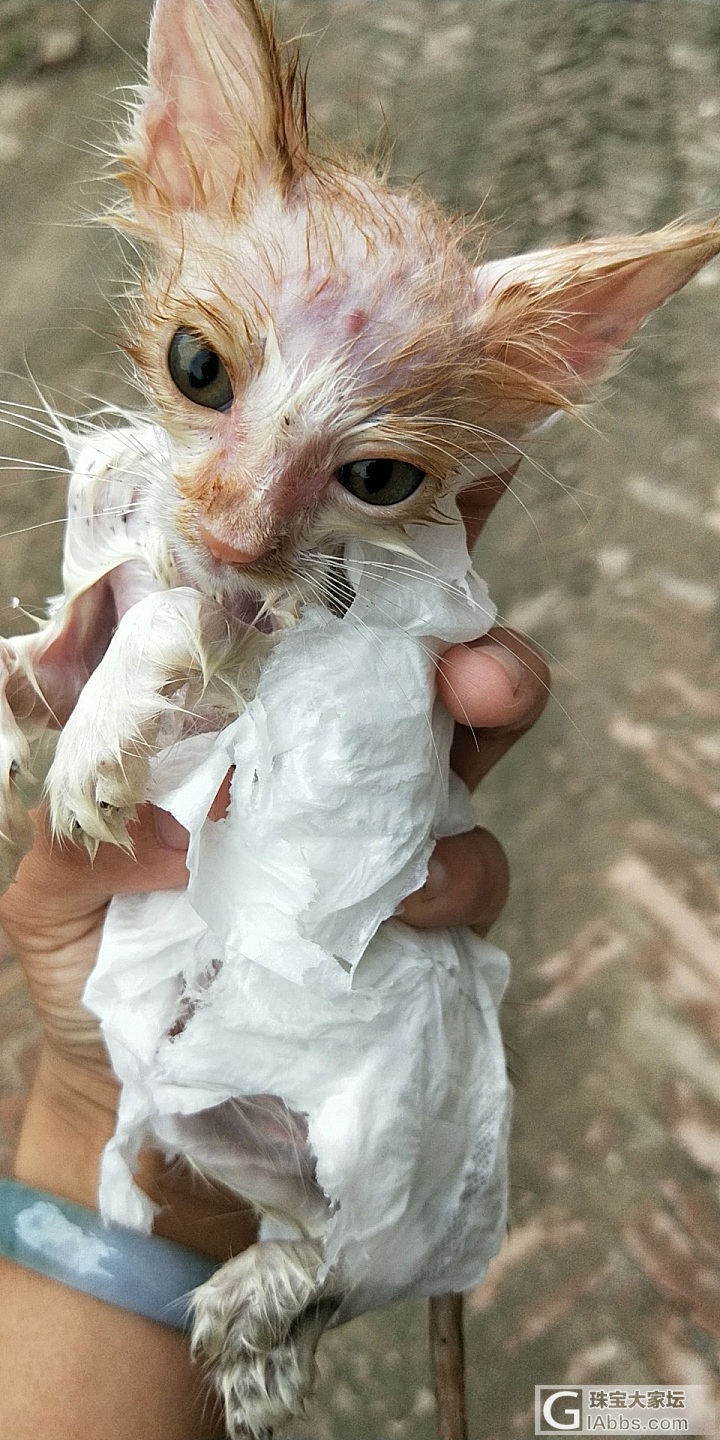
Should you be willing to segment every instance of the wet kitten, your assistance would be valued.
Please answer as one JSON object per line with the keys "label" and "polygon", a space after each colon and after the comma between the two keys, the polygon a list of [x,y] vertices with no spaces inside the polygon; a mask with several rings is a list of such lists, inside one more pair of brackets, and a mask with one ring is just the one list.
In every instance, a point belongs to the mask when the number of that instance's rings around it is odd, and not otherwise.
{"label": "wet kitten", "polygon": [[[151,753],[182,729],[182,709],[217,727],[248,697],[274,640],[312,598],[341,611],[348,598],[341,553],[351,536],[401,539],[408,524],[433,521],[444,498],[511,469],[531,434],[554,412],[580,402],[643,320],[720,250],[720,234],[713,228],[678,226],[640,238],[598,240],[477,266],[465,253],[463,230],[418,193],[396,194],[371,169],[311,148],[298,62],[283,62],[268,21],[253,0],[158,0],[151,29],[147,86],[132,116],[120,163],[130,205],[112,218],[147,249],[128,348],[151,406],[152,422],[76,447],[65,563],[65,600],[43,632],[18,642],[3,642],[1,864],[7,881],[30,839],[11,777],[26,763],[26,731],[40,721],[65,722],[47,786],[57,833],[123,844],[135,804],[146,798]],[[220,1390],[235,1396],[232,1435],[258,1438],[298,1410],[310,1382],[315,1344],[339,1299],[320,1277],[321,1255],[311,1242],[234,1260],[199,1300],[195,1345],[216,1363]],[[256,1355],[252,1386],[239,1375],[239,1356]]]}
{"label": "wet kitten", "polygon": [[[639,238],[598,240],[475,267],[464,251],[462,229],[422,195],[394,193],[367,167],[310,149],[302,81],[295,57],[284,65],[268,21],[253,0],[160,0],[152,22],[146,89],[134,115],[120,163],[131,206],[113,219],[148,249],[128,348],[165,439],[164,463],[152,459],[158,440],[129,440],[131,481],[115,458],[107,475],[96,457],[75,468],[65,576],[66,604],[47,629],[3,651],[5,775],[24,765],[27,751],[14,715],[72,717],[61,738],[48,787],[56,831],[119,842],[147,780],[148,748],[156,742],[164,709],[159,693],[188,674],[202,684],[237,650],[238,634],[228,634],[228,612],[240,622],[266,617],[243,642],[262,651],[258,638],[319,590],[332,603],[338,555],[347,536],[396,533],[413,520],[432,520],[439,497],[512,467],[532,431],[553,412],[581,400],[648,313],[681,287],[720,247],[716,229],[680,225]],[[9,880],[29,835],[11,785],[0,795],[3,875]],[[141,636],[143,665],[129,690],[126,671]],[[31,673],[47,705],[23,681]],[[88,512],[94,517],[90,536],[80,528]]]}

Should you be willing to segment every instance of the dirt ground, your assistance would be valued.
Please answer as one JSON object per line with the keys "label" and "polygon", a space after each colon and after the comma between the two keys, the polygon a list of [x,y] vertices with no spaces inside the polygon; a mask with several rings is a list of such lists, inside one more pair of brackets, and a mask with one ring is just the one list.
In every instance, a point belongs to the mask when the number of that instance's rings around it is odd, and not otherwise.
{"label": "dirt ground", "polygon": [[[477,560],[504,617],[533,636],[553,661],[555,696],[541,725],[484,785],[477,810],[509,849],[514,879],[512,899],[495,935],[515,962],[504,1025],[517,1091],[512,1157],[512,1225],[503,1251],[466,1307],[472,1440],[532,1436],[534,1384],[705,1383],[720,1403],[720,873],[720,679],[718,549],[720,542],[720,263],[650,323],[635,357],[593,413],[593,428],[563,423],[523,469],[482,539]],[[420,179],[443,203],[487,218],[493,256],[586,234],[653,227],[683,213],[710,215],[720,211],[720,11],[701,0],[277,0],[284,30],[310,35],[311,91],[318,120],[342,136],[391,134],[395,174]],[[0,366],[6,398],[32,405],[31,374],[60,407],[74,412],[129,393],[114,351],[121,269],[116,241],[86,222],[102,201],[95,182],[126,85],[138,79],[148,6],[136,0],[0,0]],[[323,1342],[319,1392],[294,1440],[429,1440],[435,1433],[421,1305],[405,1305],[354,1323]],[[64,486],[60,454],[25,430],[5,425],[0,489],[0,620],[8,633],[38,608],[57,585]],[[0,1136],[7,1165],[31,1065],[35,1025],[16,967],[7,959],[0,970]]]}

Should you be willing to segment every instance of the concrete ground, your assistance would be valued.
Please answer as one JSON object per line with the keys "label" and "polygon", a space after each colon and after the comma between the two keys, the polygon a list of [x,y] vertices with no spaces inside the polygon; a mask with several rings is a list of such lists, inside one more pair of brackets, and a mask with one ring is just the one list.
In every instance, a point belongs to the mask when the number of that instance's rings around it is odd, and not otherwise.
{"label": "concrete ground", "polygon": [[[720,1402],[720,874],[720,677],[718,555],[720,540],[720,264],[652,321],[632,362],[592,414],[593,428],[563,423],[523,469],[482,539],[477,560],[505,617],[531,634],[553,660],[556,694],[542,723],[482,788],[477,812],[500,835],[511,856],[515,889],[496,936],[515,960],[504,1027],[517,1091],[512,1154],[512,1225],[485,1284],[466,1301],[472,1440],[531,1437],[535,1383],[705,1383]],[[277,0],[284,29],[310,35],[311,91],[318,120],[337,133],[374,139],[386,124],[398,177],[418,177],[440,201],[487,218],[493,256],[586,234],[650,228],[683,213],[710,215],[720,210],[720,13],[694,0]],[[119,272],[116,242],[83,223],[100,203],[94,187],[120,86],[137,79],[148,10],[141,0],[0,0],[0,360],[6,396],[33,403],[28,371],[67,409],[127,394],[112,347]],[[322,1343],[322,1385],[294,1440],[428,1440],[435,1434],[421,1305],[405,1305],[356,1322]],[[0,473],[0,617],[5,633],[19,622],[13,596],[31,613],[57,585],[64,478],[12,467]],[[36,1029],[17,969],[7,958],[0,969],[0,1138],[7,1163],[28,1080]],[[23,431],[4,428],[4,454],[58,464],[58,456]]]}

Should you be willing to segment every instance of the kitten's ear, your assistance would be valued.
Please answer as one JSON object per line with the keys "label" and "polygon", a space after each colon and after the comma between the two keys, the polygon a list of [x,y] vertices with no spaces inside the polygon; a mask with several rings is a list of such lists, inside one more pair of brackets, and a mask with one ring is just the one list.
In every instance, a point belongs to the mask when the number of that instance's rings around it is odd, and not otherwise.
{"label": "kitten's ear", "polygon": [[161,228],[181,211],[201,210],[226,217],[243,209],[256,185],[266,179],[287,189],[295,173],[301,169],[307,150],[304,99],[295,60],[283,68],[270,24],[255,0],[156,0],[148,46],[148,84],[134,117],[128,144],[121,158],[122,175],[141,223]]}
{"label": "kitten's ear", "polygon": [[532,424],[554,408],[565,408],[585,398],[588,386],[608,372],[616,355],[652,311],[682,287],[703,265],[720,252],[720,227],[682,225],[634,238],[609,238],[554,248],[483,265],[476,271],[477,310],[475,320],[482,349],[497,377],[509,423]]}

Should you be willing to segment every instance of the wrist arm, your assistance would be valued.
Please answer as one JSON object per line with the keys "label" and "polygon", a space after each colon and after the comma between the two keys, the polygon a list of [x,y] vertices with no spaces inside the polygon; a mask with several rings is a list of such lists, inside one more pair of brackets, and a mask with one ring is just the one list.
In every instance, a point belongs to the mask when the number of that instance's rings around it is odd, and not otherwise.
{"label": "wrist arm", "polygon": [[[0,1433],[16,1440],[32,1440],[51,1429],[55,1440],[128,1440],[196,1440],[225,1434],[200,1374],[191,1366],[186,1336],[3,1259],[0,1263]],[[79,1086],[75,1067],[47,1046],[42,1051],[21,1134],[14,1168],[16,1179],[95,1209],[101,1151],[113,1130],[116,1089],[111,1076],[99,1072]]]}
{"label": "wrist arm", "polygon": [[[51,1416],[54,1440],[128,1440],[197,1440],[225,1435],[201,1376],[190,1363],[185,1335],[4,1260],[0,1260],[0,1432],[21,1440],[32,1440],[46,1431]],[[45,1046],[42,1052],[19,1143],[14,1169],[17,1180],[95,1209],[102,1149],[114,1130],[117,1087],[107,1071],[90,1072]],[[155,1229],[182,1243],[223,1259],[254,1238],[247,1213],[228,1219],[229,1201],[192,1182],[192,1177],[167,1170],[159,1156],[147,1155],[142,1183],[158,1202],[167,1204]]]}
{"label": "wrist arm", "polygon": [[102,1152],[114,1129],[118,1087],[108,1072],[98,1070],[97,1077],[85,1070],[79,1078],[77,1067],[46,1044],[42,1048],[23,1122],[13,1167],[14,1176],[23,1182],[93,1209],[97,1208],[99,1173]]}
{"label": "wrist arm", "polygon": [[[118,1090],[115,1080],[103,1067],[93,1076],[47,1046],[42,1050],[15,1157],[13,1176],[25,1183],[96,1210],[102,1149],[114,1133]],[[140,1158],[138,1181],[142,1189],[161,1207],[154,1224],[154,1232],[221,1262],[250,1245],[257,1236],[254,1213],[235,1196],[195,1175],[190,1168],[175,1162],[167,1164],[159,1153],[146,1150]]]}
{"label": "wrist arm", "polygon": [[54,1440],[129,1440],[197,1440],[201,1437],[216,1440],[225,1434],[200,1375],[191,1365],[185,1336],[1,1259],[0,1264],[0,1433],[16,1440],[37,1440],[38,1435],[52,1434]]}

